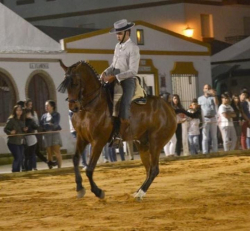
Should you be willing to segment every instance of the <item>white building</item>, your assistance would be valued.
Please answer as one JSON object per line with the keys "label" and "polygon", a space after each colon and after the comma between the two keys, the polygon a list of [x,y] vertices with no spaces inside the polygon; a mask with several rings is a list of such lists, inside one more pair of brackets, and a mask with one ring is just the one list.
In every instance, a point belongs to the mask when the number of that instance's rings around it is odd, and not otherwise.
{"label": "white building", "polygon": [[[69,132],[68,115],[68,107],[65,101],[66,95],[57,93],[56,89],[63,79],[64,73],[59,65],[58,60],[62,59],[65,64],[69,66],[80,60],[88,60],[96,69],[99,74],[111,63],[116,42],[116,36],[108,33],[109,28],[85,34],[64,39],[61,41],[61,45],[40,31],[4,6],[0,4],[0,95],[0,119],[0,153],[4,153],[8,152],[6,144],[6,137],[3,131],[3,127],[16,101],[31,98],[33,101],[36,109],[40,115],[44,112],[44,102],[49,99],[55,100],[61,117],[63,144],[63,148],[72,153],[73,148],[73,144],[71,136]],[[182,99],[185,106],[187,107],[192,99],[202,94],[202,88],[205,83],[211,83],[210,50],[208,45],[200,41],[189,38],[157,26],[141,21],[137,21],[135,26],[132,30],[132,40],[140,46],[141,59],[139,71],[139,75],[144,76],[147,83],[151,88],[151,93],[157,95],[162,91],[167,91],[179,94]],[[140,37],[136,36],[140,33]]]}
{"label": "white building", "polygon": [[[32,25],[3,5],[0,5],[0,148],[0,153],[9,153],[6,143],[6,136],[3,131],[3,127],[14,106],[18,100],[24,100],[27,98],[31,98],[37,111],[40,116],[44,113],[44,104],[47,99],[54,99],[57,103],[59,113],[62,115],[61,122],[63,129],[68,131],[68,111],[64,101],[65,96],[56,92],[56,88],[64,77],[64,73],[60,67],[58,60],[63,59],[64,53],[61,49],[60,44],[44,34]],[[64,145],[70,147],[71,143],[70,138],[70,133],[68,132],[62,136]]]}

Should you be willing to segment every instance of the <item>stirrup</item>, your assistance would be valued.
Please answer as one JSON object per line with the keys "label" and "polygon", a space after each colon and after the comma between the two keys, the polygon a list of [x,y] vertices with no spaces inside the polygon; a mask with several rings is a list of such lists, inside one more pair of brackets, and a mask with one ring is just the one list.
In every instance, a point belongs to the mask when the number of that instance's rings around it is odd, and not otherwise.
{"label": "stirrup", "polygon": [[109,147],[112,147],[116,149],[122,147],[123,147],[123,141],[119,136],[115,136],[114,138],[113,136],[111,143],[110,141]]}

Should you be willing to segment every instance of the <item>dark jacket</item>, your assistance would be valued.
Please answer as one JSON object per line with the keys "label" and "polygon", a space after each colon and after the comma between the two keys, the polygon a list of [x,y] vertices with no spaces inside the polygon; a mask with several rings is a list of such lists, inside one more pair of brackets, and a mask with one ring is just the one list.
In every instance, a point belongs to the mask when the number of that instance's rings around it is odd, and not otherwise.
{"label": "dark jacket", "polygon": [[241,105],[243,113],[250,119],[249,106],[248,102],[244,101],[240,103],[242,104]]}
{"label": "dark jacket", "polygon": [[[10,132],[13,130],[17,131],[16,132],[16,134],[22,134],[24,133],[23,129],[25,126],[25,125],[24,121],[13,118],[9,118],[6,123],[6,124],[4,128],[4,132],[8,135],[10,135]],[[19,145],[23,144],[23,141],[24,137],[20,135],[16,136],[8,136],[8,143]]]}
{"label": "dark jacket", "polygon": [[48,121],[46,120],[47,116],[48,113],[43,114],[40,121],[40,126],[42,127],[43,131],[56,131],[61,130],[61,128],[59,124],[60,120],[60,114],[57,112],[53,112],[51,115],[51,119]]}
{"label": "dark jacket", "polygon": [[25,122],[25,126],[28,127],[27,133],[34,133],[39,127],[34,120],[30,118],[26,118]]}

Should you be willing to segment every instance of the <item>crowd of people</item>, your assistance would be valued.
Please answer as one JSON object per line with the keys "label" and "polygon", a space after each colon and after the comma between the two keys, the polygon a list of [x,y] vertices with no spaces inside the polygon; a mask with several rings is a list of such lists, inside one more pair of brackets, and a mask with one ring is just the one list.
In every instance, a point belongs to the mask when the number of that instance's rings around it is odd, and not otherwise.
{"label": "crowd of people", "polygon": [[[216,94],[216,92],[209,84],[205,84],[203,90],[204,94],[197,99],[193,99],[192,102],[187,110],[190,113],[197,113],[197,118],[191,118],[181,113],[177,114],[177,128],[175,133],[169,142],[164,146],[164,152],[166,156],[174,156],[172,155],[180,156],[181,154],[186,155],[192,155],[200,153],[206,154],[210,152],[218,152],[219,141],[222,141],[224,151],[250,149],[250,101],[248,89],[243,89],[237,94],[230,95],[228,92],[224,92],[219,98]],[[171,95],[166,93],[161,96],[175,109],[184,109],[181,103],[181,98],[177,94]]]}
{"label": "crowd of people", "polygon": [[[46,111],[39,120],[37,113],[33,108],[32,100],[28,99],[25,101],[18,101],[14,108],[5,125],[4,131],[8,136],[7,141],[7,145],[13,157],[12,172],[28,171],[37,170],[37,157],[48,165],[49,170],[55,167],[62,168],[62,157],[60,149],[62,146],[62,141],[60,132],[61,128],[60,123],[60,115],[56,110],[56,103],[52,100],[47,100],[45,103],[45,109]],[[103,149],[102,156],[104,163],[117,161],[116,150],[107,144]],[[91,145],[88,145],[83,151],[81,156],[82,158],[82,168],[86,169],[88,162],[88,156],[90,156],[91,149]],[[127,152],[132,160],[133,158],[133,142],[127,142]],[[73,137],[76,138],[76,133],[71,122],[72,112],[69,112],[69,119],[70,131]],[[119,153],[122,161],[125,161],[125,153],[123,148],[121,146]],[[44,150],[48,155],[42,155]],[[54,161],[54,156],[56,157],[56,161]]]}
{"label": "crowd of people", "polygon": [[[32,101],[29,99],[25,101],[18,101],[14,107],[12,112],[8,119],[4,128],[4,132],[8,135],[7,145],[13,157],[12,172],[29,171],[33,170],[37,170],[37,163],[36,156],[46,163],[50,169],[56,166],[61,167],[62,158],[61,155],[60,148],[62,144],[60,133],[58,131],[62,129],[59,124],[60,120],[60,114],[56,110],[56,103],[52,100],[48,100],[45,105],[46,113],[42,115],[41,119],[39,121],[37,114],[33,109]],[[46,149],[47,157],[44,156],[41,152],[41,146],[38,141],[40,137],[36,134],[38,130],[43,133],[43,139],[42,146]],[[53,154],[55,154],[57,161],[53,161]]]}
{"label": "crowd of people", "polygon": [[[224,151],[250,149],[250,99],[248,89],[243,89],[237,94],[230,95],[228,92],[223,93],[219,98],[208,83],[203,87],[204,94],[197,99],[194,99],[187,110],[190,113],[196,113],[197,117],[191,118],[182,113],[176,114],[177,123],[177,127],[176,131],[170,140],[164,147],[164,152],[166,156],[176,156],[202,153],[205,154],[218,151],[218,145],[221,141],[223,145]],[[47,164],[50,169],[56,166],[61,169],[62,163],[62,156],[60,150],[62,146],[62,141],[60,133],[61,128],[60,123],[60,115],[56,110],[56,103],[52,100],[46,100],[45,107],[46,112],[39,119],[36,112],[34,111],[32,101],[29,99],[25,101],[20,101],[15,105],[11,114],[8,119],[4,128],[4,132],[8,135],[7,145],[13,157],[12,172],[37,170],[37,157]],[[166,93],[161,96],[175,109],[184,109],[181,103],[181,98],[177,94],[171,95]],[[107,144],[103,149],[102,156],[104,162],[110,162],[117,161],[116,150]],[[88,164],[87,156],[91,151],[91,147],[89,144],[82,153],[82,166],[85,170]],[[133,142],[126,142],[126,151],[129,155],[131,160],[134,158],[133,149]],[[77,135],[71,123],[71,118],[73,113],[69,111],[70,132],[75,139]],[[125,160],[125,155],[123,147],[119,148],[120,160]],[[41,145],[46,150],[47,158],[41,152]],[[37,131],[42,134],[42,141],[38,142],[41,136],[38,136]],[[54,156],[56,157],[56,161],[53,160]]]}

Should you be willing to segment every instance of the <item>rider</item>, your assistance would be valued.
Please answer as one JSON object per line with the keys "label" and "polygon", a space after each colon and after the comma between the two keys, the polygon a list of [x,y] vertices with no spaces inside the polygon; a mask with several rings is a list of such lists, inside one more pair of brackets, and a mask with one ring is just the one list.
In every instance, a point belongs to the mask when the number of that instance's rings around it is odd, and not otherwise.
{"label": "rider", "polygon": [[[118,125],[116,129],[120,132],[121,137],[130,125],[129,117],[130,119],[130,104],[135,92],[135,77],[138,73],[140,57],[139,48],[130,38],[131,28],[136,24],[132,22],[128,22],[125,18],[114,23],[114,28],[109,33],[116,33],[117,40],[119,41],[116,45],[112,64],[102,73],[101,78],[105,83],[110,83],[115,81],[115,84],[120,84],[123,90],[123,94],[121,100],[119,112],[120,124],[120,130]],[[115,131],[117,134],[115,134],[115,138],[122,140],[121,139],[118,134],[119,132]]]}

